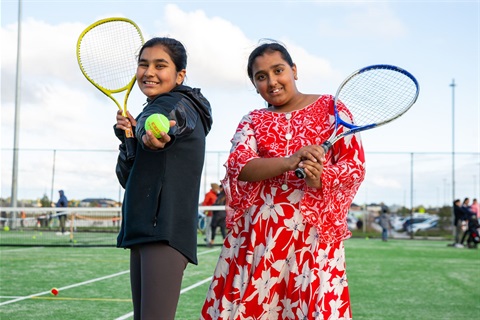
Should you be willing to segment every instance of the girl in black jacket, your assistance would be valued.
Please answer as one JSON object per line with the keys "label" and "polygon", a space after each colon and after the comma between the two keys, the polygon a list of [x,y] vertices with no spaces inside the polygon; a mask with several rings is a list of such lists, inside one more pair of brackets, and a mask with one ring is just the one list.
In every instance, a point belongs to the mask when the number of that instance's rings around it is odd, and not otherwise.
{"label": "girl in black jacket", "polygon": [[[199,90],[182,85],[186,74],[186,52],[184,46],[174,38],[153,38],[145,43],[140,51],[136,76],[139,88],[147,97],[148,104],[135,120],[129,113],[126,118],[118,111],[115,133],[122,142],[116,170],[119,181],[125,189],[125,194],[122,209],[122,222],[116,246],[130,249],[130,276],[135,319],[174,319],[180,291],[182,276],[188,262],[197,264],[196,250],[199,191],[205,152],[205,139],[212,125],[211,109],[209,103]],[[145,121],[153,113],[161,113],[170,119],[170,131],[161,135],[158,139],[149,131],[144,129]],[[127,127],[132,128],[135,133],[137,144],[134,160],[128,160],[125,153],[124,131]]]}

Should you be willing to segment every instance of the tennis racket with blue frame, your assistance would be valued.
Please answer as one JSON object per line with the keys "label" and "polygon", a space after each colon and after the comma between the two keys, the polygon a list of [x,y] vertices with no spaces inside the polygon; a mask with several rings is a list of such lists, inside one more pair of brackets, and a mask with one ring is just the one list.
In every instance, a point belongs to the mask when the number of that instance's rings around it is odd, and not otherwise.
{"label": "tennis racket with blue frame", "polygon": [[[416,101],[419,93],[419,86],[418,82],[412,74],[401,68],[391,65],[383,64],[379,64],[362,68],[354,72],[346,79],[342,83],[339,87],[335,96],[334,103],[334,113],[335,119],[334,130],[330,138],[321,145],[325,151],[326,154],[335,142],[348,135],[378,127],[393,121],[407,112],[413,105]],[[351,114],[352,118],[347,115],[343,115],[338,112],[337,106],[339,101],[344,104]],[[306,175],[303,168],[296,168],[295,173],[298,178],[304,179]],[[341,124],[346,129],[338,134],[338,129]]]}

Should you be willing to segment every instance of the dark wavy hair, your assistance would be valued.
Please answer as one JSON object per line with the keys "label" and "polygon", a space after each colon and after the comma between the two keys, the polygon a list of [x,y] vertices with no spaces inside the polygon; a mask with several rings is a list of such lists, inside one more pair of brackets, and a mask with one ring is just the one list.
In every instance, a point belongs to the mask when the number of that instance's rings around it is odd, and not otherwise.
{"label": "dark wavy hair", "polygon": [[186,50],[183,44],[177,40],[172,38],[164,37],[156,37],[147,41],[141,48],[138,57],[139,59],[144,49],[150,47],[159,46],[163,47],[170,57],[174,63],[176,68],[177,73],[183,69],[186,69],[187,63],[187,55]]}

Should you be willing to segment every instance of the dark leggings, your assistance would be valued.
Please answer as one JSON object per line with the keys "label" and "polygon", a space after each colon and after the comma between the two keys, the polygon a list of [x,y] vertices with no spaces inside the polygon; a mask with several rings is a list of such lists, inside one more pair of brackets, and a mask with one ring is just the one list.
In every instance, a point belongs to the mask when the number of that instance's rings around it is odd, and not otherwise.
{"label": "dark leggings", "polygon": [[211,241],[213,242],[215,239],[216,235],[216,231],[217,227],[220,227],[221,234],[224,240],[226,237],[226,225],[225,221],[222,222],[217,223],[219,224],[213,224],[212,222],[211,229],[212,229],[211,236]]}
{"label": "dark leggings", "polygon": [[132,296],[134,311],[134,320],[140,320],[161,319],[163,320],[174,319],[180,293],[183,273],[187,265],[188,261],[181,253],[169,246],[163,243],[149,243],[135,246],[131,248],[130,259],[130,275]]}
{"label": "dark leggings", "polygon": [[211,227],[211,241],[213,242],[215,239],[216,231],[217,227],[220,227],[221,234],[224,240],[226,237],[226,223],[225,219],[226,217],[226,213],[222,212],[215,212],[212,219],[210,227]]}

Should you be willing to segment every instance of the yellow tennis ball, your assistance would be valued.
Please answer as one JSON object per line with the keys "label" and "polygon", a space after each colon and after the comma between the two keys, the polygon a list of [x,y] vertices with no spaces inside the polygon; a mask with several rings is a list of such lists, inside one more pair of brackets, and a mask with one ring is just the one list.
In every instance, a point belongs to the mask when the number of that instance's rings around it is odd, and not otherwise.
{"label": "yellow tennis ball", "polygon": [[160,138],[160,133],[163,132],[168,132],[170,127],[169,120],[167,117],[162,114],[157,113],[151,115],[146,119],[145,126],[145,130],[149,130],[153,133],[156,138]]}
{"label": "yellow tennis ball", "polygon": [[4,231],[9,231],[10,230],[9,226],[5,225],[7,226],[4,226]]}

